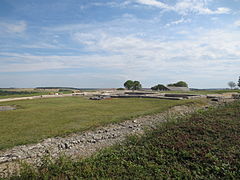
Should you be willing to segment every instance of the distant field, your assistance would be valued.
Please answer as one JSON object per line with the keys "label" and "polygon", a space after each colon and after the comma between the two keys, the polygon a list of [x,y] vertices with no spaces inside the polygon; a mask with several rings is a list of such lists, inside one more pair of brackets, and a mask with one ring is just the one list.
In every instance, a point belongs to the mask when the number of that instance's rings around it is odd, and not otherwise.
{"label": "distant field", "polygon": [[11,147],[22,144],[32,143],[48,137],[63,135],[74,132],[81,131],[96,127],[104,124],[122,121],[123,120],[128,119],[142,115],[164,111],[168,108],[177,105],[184,104],[197,101],[189,100],[177,101],[169,100],[147,99],[116,99],[97,101],[92,101],[82,97],[66,97],[62,98],[54,98],[44,99],[26,100],[11,102],[0,103],[0,105],[16,105],[18,110],[0,112],[0,122],[1,126],[0,131],[0,149]]}
{"label": "distant field", "polygon": [[240,101],[228,105],[219,107],[216,109],[211,109],[206,112],[199,112],[186,119],[182,119],[173,122],[163,123],[156,130],[149,132],[145,137],[132,137],[122,145],[118,145],[107,149],[87,159],[73,161],[67,158],[61,158],[55,162],[48,160],[36,171],[30,166],[22,171],[21,175],[12,179],[81,179],[240,179],[240,124]]}
{"label": "distant field", "polygon": [[[9,94],[0,95],[0,99],[11,98],[23,97],[38,96],[47,94],[49,93],[45,93],[38,92],[34,93],[28,93],[14,94]],[[1,91],[0,93],[1,94]]]}
{"label": "distant field", "polygon": [[[32,89],[23,89],[17,88],[19,89],[0,89],[0,99],[10,98],[21,97],[37,96],[44,95],[51,93],[57,92],[59,91],[54,89],[49,90],[45,90],[37,89],[38,90]],[[61,91],[61,93],[72,93],[72,91]]]}

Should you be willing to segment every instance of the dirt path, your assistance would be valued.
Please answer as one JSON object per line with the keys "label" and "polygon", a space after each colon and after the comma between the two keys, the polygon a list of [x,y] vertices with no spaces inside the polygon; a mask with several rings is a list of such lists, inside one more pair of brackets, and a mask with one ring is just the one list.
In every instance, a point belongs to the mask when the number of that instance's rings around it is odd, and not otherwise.
{"label": "dirt path", "polygon": [[61,95],[48,95],[34,96],[24,97],[20,97],[10,98],[0,99],[0,102],[7,102],[11,101],[26,100],[36,99],[45,98],[50,98],[65,97],[72,96],[72,94],[63,94]]}

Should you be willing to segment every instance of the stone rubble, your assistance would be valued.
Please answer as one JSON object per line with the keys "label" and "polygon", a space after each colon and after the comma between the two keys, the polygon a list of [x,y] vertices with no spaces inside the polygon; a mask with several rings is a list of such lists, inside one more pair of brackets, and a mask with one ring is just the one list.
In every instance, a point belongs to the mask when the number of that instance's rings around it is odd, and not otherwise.
{"label": "stone rubble", "polygon": [[12,110],[16,110],[16,106],[0,106],[0,111],[7,111]]}
{"label": "stone rubble", "polygon": [[181,105],[183,106],[176,106],[172,108],[165,112],[157,114],[140,117],[133,120],[128,120],[123,122],[112,124],[102,127],[97,128],[94,130],[87,131],[85,132],[72,134],[66,137],[58,137],[50,138],[46,139],[39,143],[35,144],[17,146],[13,148],[2,151],[0,151],[0,177],[4,177],[16,171],[20,160],[22,161],[36,165],[40,163],[42,158],[47,155],[49,155],[54,158],[64,154],[73,158],[78,157],[86,157],[91,155],[95,152],[101,149],[123,141],[127,136],[134,134],[143,134],[145,129],[155,128],[158,123],[166,121],[171,117],[188,114],[196,111],[200,107]]}

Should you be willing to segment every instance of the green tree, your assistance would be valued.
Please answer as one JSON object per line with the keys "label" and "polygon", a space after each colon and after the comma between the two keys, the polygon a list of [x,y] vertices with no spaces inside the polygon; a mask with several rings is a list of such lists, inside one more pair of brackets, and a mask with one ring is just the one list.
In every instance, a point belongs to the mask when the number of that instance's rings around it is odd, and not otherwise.
{"label": "green tree", "polygon": [[232,90],[235,86],[236,88],[236,83],[232,82],[234,81],[229,81],[231,82],[228,82],[228,85]]}
{"label": "green tree", "polygon": [[132,90],[138,90],[142,88],[142,86],[140,82],[138,81],[134,81],[133,84]]}
{"label": "green tree", "polygon": [[238,86],[240,89],[240,77],[239,75]]}
{"label": "green tree", "polygon": [[168,88],[167,88],[163,85],[162,84],[158,84],[158,85],[151,87],[151,89],[156,91],[160,90],[161,91],[168,90]]}
{"label": "green tree", "polygon": [[138,81],[127,80],[124,84],[124,87],[129,90],[138,90],[142,88],[141,83]]}
{"label": "green tree", "polygon": [[124,84],[124,87],[129,90],[133,88],[133,83],[135,83],[131,80],[127,80]]}
{"label": "green tree", "polygon": [[175,84],[169,84],[166,86],[175,86]]}
{"label": "green tree", "polygon": [[153,90],[157,91],[158,89],[157,85],[152,87],[151,86],[151,90]]}
{"label": "green tree", "polygon": [[183,81],[179,81],[179,82],[172,84],[168,84],[168,86],[182,87],[188,87],[188,84],[187,83]]}

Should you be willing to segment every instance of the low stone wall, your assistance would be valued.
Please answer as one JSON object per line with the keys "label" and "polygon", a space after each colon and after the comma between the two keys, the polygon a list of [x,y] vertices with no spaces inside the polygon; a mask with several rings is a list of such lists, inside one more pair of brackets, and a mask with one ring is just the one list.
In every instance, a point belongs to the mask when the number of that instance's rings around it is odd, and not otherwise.
{"label": "low stone wall", "polygon": [[0,111],[6,111],[11,110],[15,110],[17,108],[14,106],[0,106]]}
{"label": "low stone wall", "polygon": [[129,120],[121,123],[111,124],[107,126],[98,128],[96,130],[73,134],[66,137],[58,137],[46,139],[39,143],[35,144],[18,146],[8,150],[0,151],[0,177],[4,177],[8,176],[12,173],[18,171],[19,165],[19,161],[25,161],[32,164],[39,165],[41,158],[46,155],[50,155],[54,158],[64,153],[68,156],[73,157],[84,157],[88,156],[101,149],[114,144],[122,141],[128,136],[132,134],[142,134],[146,128],[155,128],[158,123],[166,121],[170,118],[168,117],[178,116],[186,114],[193,112],[200,107],[190,106],[176,106],[166,111],[167,112],[137,118],[133,120]]}

